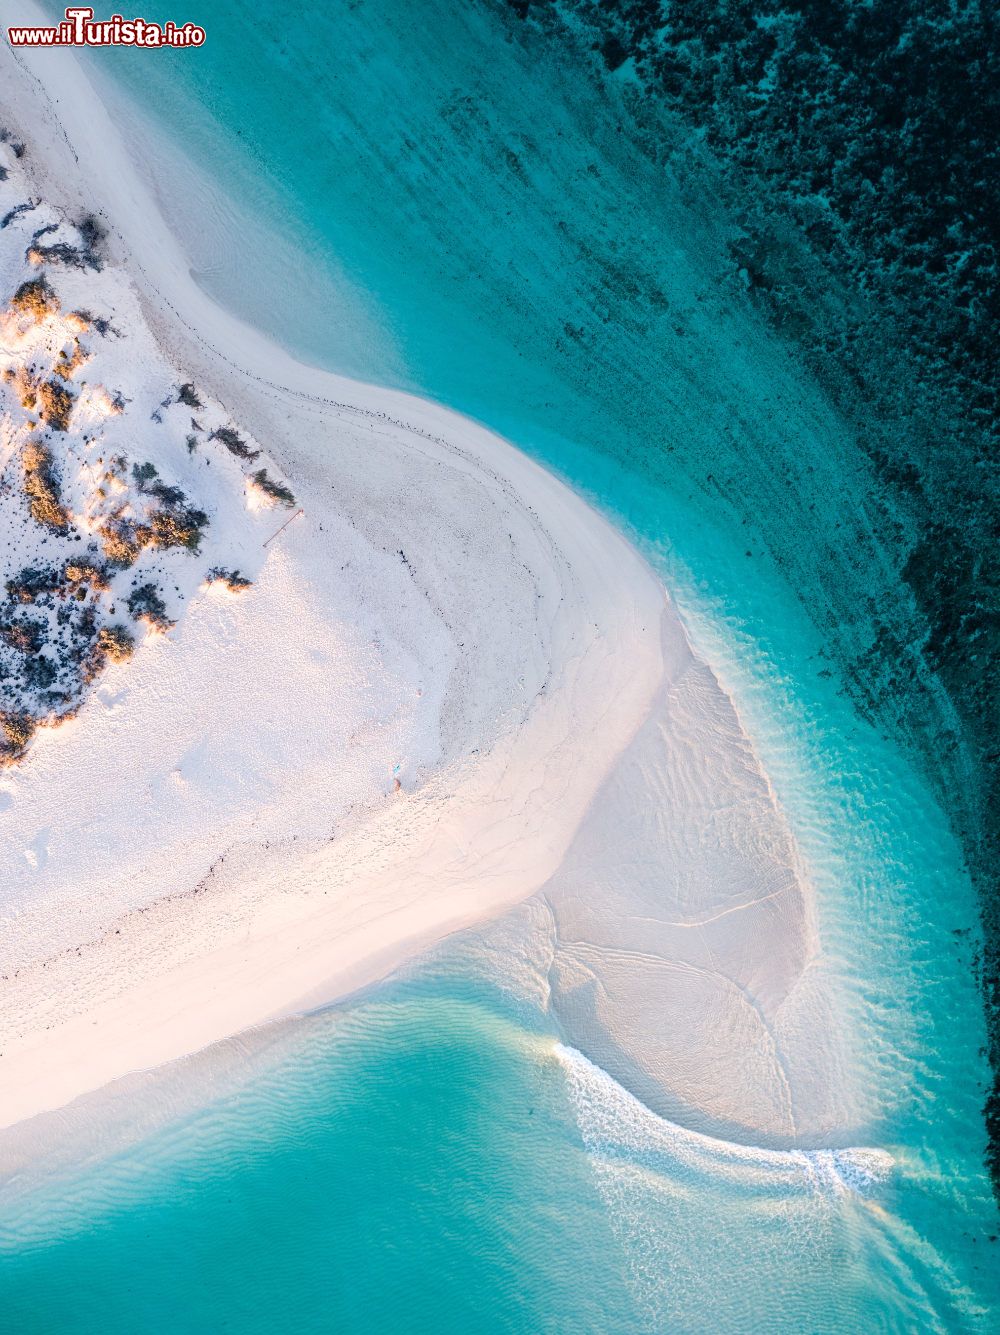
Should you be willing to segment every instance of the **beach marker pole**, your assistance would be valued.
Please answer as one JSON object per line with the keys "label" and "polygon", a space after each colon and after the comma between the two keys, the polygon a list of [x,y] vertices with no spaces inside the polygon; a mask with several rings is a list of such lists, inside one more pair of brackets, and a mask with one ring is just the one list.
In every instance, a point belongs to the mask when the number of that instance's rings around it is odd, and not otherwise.
{"label": "beach marker pole", "polygon": [[262,545],[264,549],[295,519],[304,513],[303,509],[299,508],[294,514],[279,527]]}

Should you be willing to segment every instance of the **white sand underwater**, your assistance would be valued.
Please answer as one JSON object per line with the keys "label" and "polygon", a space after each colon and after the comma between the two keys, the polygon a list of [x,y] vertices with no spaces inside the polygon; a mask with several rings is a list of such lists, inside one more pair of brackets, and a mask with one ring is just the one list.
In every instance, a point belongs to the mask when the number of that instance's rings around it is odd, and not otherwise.
{"label": "white sand underwater", "polygon": [[130,664],[111,671],[73,723],[41,735],[24,762],[0,777],[4,997],[0,1062],[0,1126],[61,1105],[128,1072],[163,1063],[248,1027],[336,997],[375,980],[444,935],[520,907],[496,928],[512,967],[530,972],[571,1042],[659,1112],[697,1130],[774,1145],[835,1143],[851,1097],[804,868],[731,699],[690,644],[668,596],[640,557],[592,508],[504,441],[444,408],[304,367],[217,307],[193,283],[183,254],[78,63],[69,52],[3,53],[4,93],[39,194],[66,209],[100,208],[118,265],[95,277],[140,350],[155,331],[156,359],[207,390],[277,461],[305,513],[260,555],[255,588],[236,601],[200,595],[173,633],[145,643]]}

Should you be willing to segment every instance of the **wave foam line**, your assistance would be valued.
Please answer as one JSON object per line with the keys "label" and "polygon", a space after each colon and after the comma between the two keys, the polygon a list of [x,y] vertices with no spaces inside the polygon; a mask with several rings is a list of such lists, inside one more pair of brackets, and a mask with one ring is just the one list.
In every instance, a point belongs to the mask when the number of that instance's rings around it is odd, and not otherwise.
{"label": "wave foam line", "polygon": [[722,1140],[688,1129],[659,1116],[578,1050],[559,1043],[554,1050],[566,1073],[572,1106],[587,1152],[604,1160],[620,1160],[669,1178],[699,1176],[710,1178],[723,1176],[735,1187],[785,1192],[796,1187],[814,1193],[867,1196],[889,1178],[893,1168],[892,1156],[880,1148],[864,1147],[806,1150],[775,1150]]}
{"label": "wave foam line", "polygon": [[621,1248],[624,1269],[643,1329],[653,1335],[664,1331],[745,1330],[834,1332],[863,1328],[855,1292],[848,1286],[829,1287],[829,1275],[839,1273],[848,1254],[862,1273],[871,1263],[882,1212],[876,1204],[860,1211],[852,1207],[889,1178],[894,1160],[881,1149],[773,1150],[711,1138],[659,1117],[576,1049],[557,1043],[554,1053],[564,1069],[570,1102],[611,1231]]}

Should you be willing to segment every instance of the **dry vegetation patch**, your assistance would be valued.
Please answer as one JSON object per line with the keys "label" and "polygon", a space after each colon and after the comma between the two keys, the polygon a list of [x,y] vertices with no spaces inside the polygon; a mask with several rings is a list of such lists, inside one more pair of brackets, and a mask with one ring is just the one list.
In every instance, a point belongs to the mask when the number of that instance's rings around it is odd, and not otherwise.
{"label": "dry vegetation patch", "polygon": [[79,586],[87,586],[103,592],[110,588],[110,582],[107,571],[89,561],[69,561],[64,568],[64,577],[68,584]]}
{"label": "dry vegetation patch", "polygon": [[66,381],[70,380],[75,374],[89,359],[89,354],[77,338],[74,338],[71,353],[63,350],[59,353],[59,358],[54,367],[54,373]]}
{"label": "dry vegetation patch", "polygon": [[[146,363],[136,364],[111,344],[131,338],[130,316],[124,313],[121,329],[94,310],[117,310],[113,288],[97,284],[86,272],[62,273],[55,265],[91,272],[101,269],[101,227],[92,217],[74,225],[24,192],[0,205],[0,259],[46,267],[11,269],[9,296],[0,298],[5,334],[0,353],[0,412],[22,476],[0,486],[0,507],[7,537],[0,587],[0,766],[13,765],[25,755],[38,728],[54,726],[75,715],[101,672],[132,657],[143,634],[136,622],[163,633],[176,625],[167,610],[182,606],[202,579],[235,595],[253,586],[236,568],[216,566],[205,576],[208,560],[187,561],[207,545],[209,515],[192,502],[216,490],[203,487],[200,465],[222,465],[231,491],[222,501],[223,526],[250,508],[241,475],[256,468],[262,451],[229,422],[222,408],[166,367],[151,428],[145,405],[155,402]],[[294,502],[290,492],[259,468],[254,486],[271,501]],[[239,462],[240,468],[219,457],[192,460],[188,457],[212,439]],[[53,274],[67,294],[65,310],[49,278]],[[210,559],[226,559],[221,548]]]}
{"label": "dry vegetation patch", "polygon": [[98,530],[104,555],[111,564],[120,568],[130,567],[134,563],[140,553],[152,541],[152,531],[149,526],[130,518],[114,516],[103,524]]}
{"label": "dry vegetation patch", "polygon": [[233,429],[228,427],[220,427],[213,431],[208,438],[220,441],[230,453],[239,458],[252,462],[259,457],[260,451],[251,449]]}
{"label": "dry vegetation patch", "polygon": [[55,532],[65,533],[69,526],[69,516],[61,501],[59,484],[53,469],[53,457],[48,447],[39,441],[30,441],[24,448],[22,459],[24,471],[24,491],[29,498],[30,511],[33,518],[39,523]]}
{"label": "dry vegetation patch", "polygon": [[280,503],[289,508],[295,505],[295,497],[289,488],[271,478],[265,469],[260,469],[252,475],[251,483],[257,489],[272,503]]}
{"label": "dry vegetation patch", "polygon": [[133,590],[126,601],[133,619],[142,621],[154,629],[164,632],[172,628],[176,623],[167,617],[165,604],[156,585],[150,581]]}
{"label": "dry vegetation patch", "polygon": [[103,626],[98,635],[97,642],[98,648],[112,661],[118,663],[126,661],[133,655],[135,647],[135,641],[130,631],[122,625]]}
{"label": "dry vegetation patch", "polygon": [[202,511],[191,509],[177,509],[173,510],[156,510],[150,516],[151,541],[153,545],[161,549],[183,547],[196,552],[200,542],[202,529],[207,522],[207,517]]}
{"label": "dry vegetation patch", "polygon": [[28,714],[22,712],[0,711],[0,766],[9,766],[20,759],[37,730],[37,721]]}
{"label": "dry vegetation patch", "polygon": [[220,567],[214,567],[208,573],[206,581],[209,585],[222,584],[229,592],[236,593],[242,592],[252,586],[252,581],[244,576],[237,570],[230,570]]}
{"label": "dry vegetation patch", "polygon": [[122,624],[100,627],[89,655],[84,672],[85,680],[91,681],[104,670],[108,662],[121,663],[128,661],[135,651],[135,641],[131,632]]}
{"label": "dry vegetation patch", "polygon": [[49,315],[58,313],[60,306],[59,299],[45,278],[43,275],[36,279],[26,281],[20,285],[11,300],[11,308],[18,313],[32,316],[37,321],[41,321]]}
{"label": "dry vegetation patch", "polygon": [[41,382],[37,389],[38,411],[42,420],[52,429],[65,432],[69,427],[69,421],[74,401],[73,396],[67,388],[54,380]]}

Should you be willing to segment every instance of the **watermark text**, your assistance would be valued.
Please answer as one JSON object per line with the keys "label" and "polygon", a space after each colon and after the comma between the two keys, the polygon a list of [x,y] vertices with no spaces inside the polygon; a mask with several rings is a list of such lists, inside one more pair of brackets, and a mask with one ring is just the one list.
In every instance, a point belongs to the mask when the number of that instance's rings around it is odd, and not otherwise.
{"label": "watermark text", "polygon": [[7,28],[8,41],[15,47],[102,46],[116,45],[149,48],[172,48],[199,47],[205,42],[205,29],[191,22],[180,25],[168,20],[161,24],[138,17],[126,20],[121,14],[113,14],[109,19],[94,21],[94,8],[87,6],[73,6],[65,9],[65,18],[54,26],[11,26]]}

